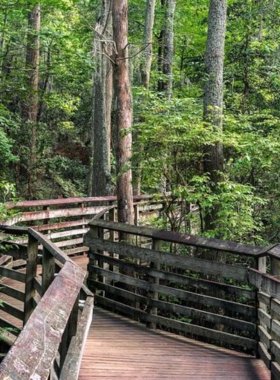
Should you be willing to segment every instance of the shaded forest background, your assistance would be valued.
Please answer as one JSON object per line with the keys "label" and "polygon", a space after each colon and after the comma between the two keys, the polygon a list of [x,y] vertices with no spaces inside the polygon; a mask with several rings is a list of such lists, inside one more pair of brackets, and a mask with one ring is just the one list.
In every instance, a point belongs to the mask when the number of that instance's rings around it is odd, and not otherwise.
{"label": "shaded forest background", "polygon": [[[131,168],[135,192],[150,193],[171,192],[172,197],[198,206],[202,233],[223,238],[260,244],[279,240],[280,224],[279,158],[280,154],[280,3],[273,0],[228,0],[223,77],[223,129],[206,121],[203,109],[205,85],[209,79],[206,74],[205,57],[208,27],[209,0],[197,0],[157,1],[151,43],[145,43],[146,0],[130,0],[128,6],[128,35],[127,58],[132,93],[133,121],[131,131],[133,138]],[[98,105],[102,92],[95,88],[103,66],[114,52],[114,45],[111,41],[111,31],[102,33],[108,19],[104,13],[104,2],[93,0],[43,0],[40,4],[41,27],[36,31],[30,18],[38,2],[2,0],[0,6],[0,198],[1,203],[15,199],[37,199],[94,195],[93,183],[101,175],[94,167],[94,151],[98,152],[99,140],[93,138],[96,125]],[[109,155],[106,193],[115,194],[118,177],[115,128],[116,93],[112,100],[110,151],[102,154]],[[223,145],[223,166],[216,181],[205,169],[205,151],[218,144]],[[152,53],[151,72],[148,86],[143,68],[147,61],[147,52],[150,48]],[[38,62],[38,90],[34,91],[34,70],[32,59]],[[215,213],[215,221],[211,228],[206,228],[205,216]],[[166,45],[171,42],[172,71],[165,63],[170,63],[170,53],[166,52]],[[35,116],[32,120],[32,99],[37,98]],[[34,57],[38,40],[39,55]]]}

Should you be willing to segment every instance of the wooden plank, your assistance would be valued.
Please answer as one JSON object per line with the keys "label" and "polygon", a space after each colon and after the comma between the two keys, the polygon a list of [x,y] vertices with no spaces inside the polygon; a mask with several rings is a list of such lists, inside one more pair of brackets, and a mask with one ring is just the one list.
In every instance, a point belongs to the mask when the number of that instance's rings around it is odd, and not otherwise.
{"label": "wooden plank", "polygon": [[280,362],[280,343],[274,340],[272,340],[271,343],[271,352],[275,361]]}
{"label": "wooden plank", "polygon": [[97,289],[105,290],[106,294],[116,295],[130,301],[139,302],[142,304],[149,304],[153,307],[155,307],[163,311],[178,315],[186,316],[199,321],[205,321],[210,322],[214,324],[222,324],[229,327],[237,329],[241,331],[252,332],[255,336],[256,328],[256,324],[225,316],[205,311],[190,307],[180,305],[163,301],[152,299],[141,295],[135,294],[129,291],[99,282],[92,281],[92,283],[95,287]]}
{"label": "wooden plank", "polygon": [[256,350],[256,341],[248,338],[238,336],[231,334],[209,329],[207,328],[162,317],[148,314],[140,310],[134,309],[129,306],[121,304],[119,302],[96,295],[97,303],[105,306],[110,307],[118,311],[123,312],[129,315],[133,314],[135,317],[139,317],[143,320],[149,321],[154,323],[186,333],[214,340],[230,344],[231,345],[245,347]]}
{"label": "wooden plank", "polygon": [[12,330],[12,334],[16,335],[17,337],[20,334],[21,330],[4,318],[2,317],[0,317],[0,324],[1,328],[5,328],[10,329]]}
{"label": "wooden plank", "polygon": [[260,291],[257,293],[258,299],[258,301],[266,306],[270,308],[271,300],[271,296],[267,294]]}
{"label": "wooden plank", "polygon": [[9,286],[2,282],[0,286],[0,293],[6,294],[7,295],[20,301],[24,302],[25,296],[25,294],[21,291],[12,287]]}
{"label": "wooden plank", "polygon": [[279,298],[280,290],[280,280],[277,278],[271,275],[262,273],[256,269],[250,268],[248,273],[249,277],[249,283],[255,286],[260,290],[265,293],[275,298]]}
{"label": "wooden plank", "polygon": [[226,278],[231,278],[240,281],[247,282],[248,269],[243,267],[239,267],[197,258],[173,255],[165,252],[160,252],[153,250],[134,246],[124,243],[113,242],[100,239],[94,238],[89,233],[85,235],[84,244],[90,247],[91,252],[95,249],[107,251],[111,253],[116,253],[123,256],[138,258],[144,261],[159,263],[163,265],[168,265],[179,268],[192,270],[193,271],[210,275],[219,276]]}
{"label": "wooden plank", "polygon": [[185,235],[180,233],[169,231],[153,229],[152,228],[135,226],[119,223],[113,222],[109,222],[98,220],[93,220],[88,224],[91,226],[101,227],[106,229],[113,230],[130,234],[139,235],[147,237],[154,238],[165,241],[208,249],[213,249],[215,250],[233,253],[240,254],[247,256],[257,256],[261,252],[266,251],[266,247],[259,247],[253,246],[237,243],[230,241],[222,241],[217,239],[200,237],[191,235]]}
{"label": "wooden plank", "polygon": [[34,287],[37,293],[41,296],[43,295],[42,286],[42,278],[38,276],[37,275],[34,279]]}
{"label": "wooden plank", "polygon": [[280,321],[273,319],[272,318],[271,329],[271,334],[273,339],[279,341],[280,339]]}
{"label": "wooden plank", "polygon": [[90,229],[86,228],[83,228],[79,229],[73,229],[59,232],[55,232],[50,234],[48,234],[45,236],[49,239],[58,239],[60,238],[73,236],[84,235]]}
{"label": "wooden plank", "polygon": [[83,238],[79,238],[75,239],[71,239],[63,241],[59,241],[55,243],[56,246],[60,248],[68,246],[72,246],[82,244],[83,242]]}
{"label": "wooden plank", "polygon": [[2,305],[3,311],[20,320],[23,321],[24,317],[24,312],[16,307],[7,302],[2,300]]}
{"label": "wooden plank", "polygon": [[34,308],[33,303],[33,299],[35,295],[34,280],[36,276],[37,268],[38,244],[37,239],[31,235],[27,238],[29,239],[28,244],[28,257],[26,269],[25,284],[25,291],[24,314],[24,324],[26,324],[32,313]]}
{"label": "wooden plank", "polygon": [[[14,379],[29,380],[30,378],[43,379],[48,379],[49,373],[57,353],[60,342],[73,306],[79,293],[85,277],[85,272],[76,266],[74,263],[66,262],[64,266],[47,291],[37,307],[30,317],[24,329],[0,366],[0,378],[4,379],[5,377]],[[20,367],[18,358],[20,358]]]}
{"label": "wooden plank", "polygon": [[258,316],[259,320],[263,325],[267,327],[268,330],[270,330],[271,326],[271,321],[272,319],[270,315],[263,310],[262,309],[258,309]]}
{"label": "wooden plank", "polygon": [[4,255],[0,257],[0,266],[4,266],[14,260],[13,259],[12,257],[7,255]]}
{"label": "wooden plank", "polygon": [[9,278],[20,282],[25,283],[26,275],[23,273],[11,269],[3,268],[5,267],[0,267],[0,276],[4,277],[8,277]]}
{"label": "wooden plank", "polygon": [[191,292],[178,289],[171,288],[163,285],[159,285],[148,283],[145,281],[127,276],[123,274],[111,272],[107,270],[96,267],[89,266],[89,272],[92,273],[93,272],[99,275],[104,276],[111,280],[122,282],[132,286],[134,286],[147,291],[152,290],[179,298],[179,299],[204,305],[217,307],[232,311],[233,312],[242,314],[254,318],[256,313],[254,307],[245,305],[235,302],[220,299]]}
{"label": "wooden plank", "polygon": [[263,327],[259,325],[258,328],[258,333],[261,344],[262,343],[266,346],[267,350],[270,350],[271,340],[271,336],[264,327]]}
{"label": "wooden plank", "polygon": [[28,229],[29,232],[31,236],[32,236],[48,250],[54,257],[57,260],[61,263],[63,264],[70,260],[69,259],[66,254],[53,243],[49,240],[45,238],[45,236],[40,233],[35,231],[31,229]]}
{"label": "wooden plank", "polygon": [[90,259],[98,259],[102,263],[104,262],[109,264],[112,266],[116,266],[120,268],[126,268],[135,272],[139,273],[153,276],[158,278],[162,280],[188,285],[198,289],[202,289],[208,291],[223,291],[229,294],[239,297],[244,297],[251,300],[255,300],[255,291],[251,290],[246,290],[239,287],[217,282],[203,279],[198,279],[184,275],[174,274],[170,272],[160,271],[143,266],[124,261],[94,252],[94,254],[92,251],[88,254]]}
{"label": "wooden plank", "polygon": [[280,378],[280,365],[277,363],[273,361],[272,363],[271,361],[271,373],[273,377],[270,378],[274,380],[279,380]]}
{"label": "wooden plank", "polygon": [[69,347],[67,356],[65,360],[63,368],[59,378],[61,380],[78,380],[80,367],[88,333],[91,325],[93,308],[93,297],[88,297],[85,303],[79,322],[78,329],[76,335],[72,338],[71,343]]}
{"label": "wooden plank", "polygon": [[16,243],[11,241],[8,241],[4,240],[6,241],[1,241],[1,245],[5,246],[6,250],[7,249],[6,253],[11,256],[15,259],[26,259],[27,257],[27,249],[26,245]]}
{"label": "wooden plank", "polygon": [[43,248],[42,268],[42,294],[44,294],[53,281],[55,272],[55,259],[53,255],[45,248]]}
{"label": "wooden plank", "polygon": [[258,352],[260,357],[263,361],[268,369],[272,368],[271,367],[271,356],[263,343],[259,342],[258,343]]}
{"label": "wooden plank", "polygon": [[280,319],[280,301],[274,298],[271,301],[271,312],[275,314],[272,316],[276,319]]}
{"label": "wooden plank", "polygon": [[[92,203],[109,202],[113,202],[117,200],[116,196],[104,196],[100,197],[74,197],[55,199],[40,200],[30,201],[22,201],[14,203],[10,202],[6,203],[7,209],[11,209],[30,208],[33,207],[54,206],[84,203]],[[137,195],[133,196],[134,201],[145,200],[149,200],[149,199],[153,200],[154,196],[152,195],[142,194],[144,195]],[[164,197],[157,193],[157,197],[159,200]]]}
{"label": "wooden plank", "polygon": [[96,206],[94,207],[83,207],[69,208],[58,210],[51,210],[31,211],[25,212],[14,217],[10,219],[7,222],[8,225],[12,225],[16,224],[20,222],[25,222],[36,221],[40,220],[67,217],[86,215],[94,215],[98,213],[103,210],[104,206]]}
{"label": "wooden plank", "polygon": [[88,223],[92,220],[90,219],[79,219],[81,220],[68,221],[64,222],[52,223],[45,225],[38,225],[32,226],[33,229],[40,232],[45,231],[62,229],[76,226],[80,226]]}
{"label": "wooden plank", "polygon": [[69,249],[63,251],[67,256],[74,255],[78,254],[76,253],[81,253],[88,252],[90,248],[83,246],[81,247],[80,247]]}

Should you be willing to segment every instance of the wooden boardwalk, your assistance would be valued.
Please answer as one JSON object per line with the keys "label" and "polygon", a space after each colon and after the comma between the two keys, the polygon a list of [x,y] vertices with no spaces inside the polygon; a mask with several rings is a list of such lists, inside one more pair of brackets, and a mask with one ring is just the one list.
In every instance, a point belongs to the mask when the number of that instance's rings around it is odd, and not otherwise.
{"label": "wooden boardwalk", "polygon": [[[180,379],[219,380],[270,380],[270,374],[262,361],[246,355],[205,344],[164,332],[150,330],[136,322],[95,307],[93,320],[88,339],[86,345],[79,380],[127,380]],[[20,328],[23,324],[17,319],[10,316],[2,309],[0,315],[12,322]],[[1,298],[23,310],[23,306],[21,302],[2,294]],[[13,280],[5,279],[5,283],[16,288],[23,290],[23,285]],[[87,259],[84,255],[74,260],[86,270]]]}
{"label": "wooden boardwalk", "polygon": [[179,379],[232,380],[270,380],[270,374],[262,361],[246,355],[205,344],[164,332],[150,330],[140,324],[95,307],[93,322],[86,345],[79,380],[86,380],[119,380],[126,380]]}

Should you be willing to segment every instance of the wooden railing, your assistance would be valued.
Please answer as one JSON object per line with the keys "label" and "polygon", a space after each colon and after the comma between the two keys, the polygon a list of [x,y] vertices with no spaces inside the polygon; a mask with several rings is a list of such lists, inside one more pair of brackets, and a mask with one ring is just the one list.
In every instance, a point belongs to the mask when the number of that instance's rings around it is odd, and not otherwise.
{"label": "wooden railing", "polygon": [[[23,307],[15,307],[12,303],[4,302],[3,309],[0,314],[0,326],[12,329],[11,333],[19,336],[0,366],[0,379],[54,379],[77,380],[85,342],[92,318],[93,302],[93,295],[84,284],[86,272],[80,268],[53,243],[40,233],[32,229],[14,229],[18,233],[25,233],[28,237],[27,260],[26,269],[20,271],[0,266],[0,276],[2,276],[2,293],[19,301]],[[17,281],[24,284],[23,290],[17,290],[18,285],[10,286],[9,280]],[[3,314],[10,315],[19,322],[13,323],[3,317]],[[40,255],[38,248],[40,244],[42,248]],[[7,232],[11,233],[11,229]]]}
{"label": "wooden railing", "polygon": [[[83,236],[88,230],[87,224],[94,216],[109,206],[116,205],[116,196],[107,196],[105,197],[72,198],[35,201],[26,201],[15,203],[9,203],[6,205],[8,210],[12,211],[12,215],[8,220],[0,221],[0,225],[11,226],[28,226],[43,234],[63,250],[65,254],[69,256],[79,254],[86,252],[88,248],[83,245]],[[163,209],[166,196],[158,196],[156,200],[151,196],[147,195],[134,196],[134,202],[135,224],[139,224],[139,219],[144,219],[151,215],[158,213]],[[24,252],[24,247],[27,243],[27,237],[18,238],[13,241],[18,244]],[[111,221],[115,220],[115,214],[111,213]],[[13,234],[17,232],[18,228],[10,230]]]}
{"label": "wooden railing", "polygon": [[[226,241],[184,235],[172,232],[127,225],[96,218],[89,223],[90,230],[85,236],[85,245],[89,247],[89,288],[94,292],[97,304],[145,323],[151,328],[162,328],[197,339],[255,354],[263,359],[275,379],[280,379],[280,281],[277,277],[277,268],[279,268],[280,250],[277,246],[258,247]],[[129,236],[129,241],[119,242],[117,237],[123,233]],[[149,240],[151,249],[141,247],[141,239]],[[272,274],[265,274],[267,264],[272,267]],[[207,256],[211,256],[212,260],[207,260]]]}

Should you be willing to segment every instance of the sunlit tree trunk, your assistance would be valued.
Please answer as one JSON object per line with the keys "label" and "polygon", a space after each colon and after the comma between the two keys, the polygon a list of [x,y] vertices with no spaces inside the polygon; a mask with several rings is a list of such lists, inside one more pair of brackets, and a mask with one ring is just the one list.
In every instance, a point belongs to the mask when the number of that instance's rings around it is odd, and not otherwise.
{"label": "sunlit tree trunk", "polygon": [[153,40],[153,32],[155,13],[155,8],[156,0],[146,0],[145,24],[144,31],[144,39],[143,41],[145,49],[145,61],[143,65],[142,72],[142,81],[145,88],[149,88],[150,79],[150,75],[152,62],[153,44],[152,46]]}
{"label": "sunlit tree trunk", "polygon": [[[210,0],[210,4],[208,20],[208,31],[206,53],[205,57],[206,75],[206,81],[204,91],[204,119],[209,125],[213,125],[222,131],[223,127],[223,123],[222,119],[223,113],[223,77],[224,55],[224,49],[226,26],[226,13],[227,7],[226,0]],[[218,142],[205,148],[204,172],[209,174],[213,190],[215,190],[215,186],[222,178],[224,158],[223,153],[223,146],[221,142]],[[211,214],[206,215],[205,224],[206,229],[212,228],[216,215],[215,209]]]}
{"label": "sunlit tree trunk", "polygon": [[117,189],[118,211],[118,221],[133,224],[133,208],[132,183],[132,175],[130,165],[132,141],[131,129],[132,123],[132,100],[131,93],[127,60],[128,32],[128,13],[127,0],[114,0],[112,8],[113,22],[113,37],[116,49],[114,69],[114,90],[116,95],[117,105],[116,115],[117,143],[116,155],[117,163]]}
{"label": "sunlit tree trunk", "polygon": [[104,0],[103,3],[101,16],[99,18],[95,29],[94,44],[95,65],[93,99],[92,141],[93,156],[92,171],[92,189],[91,194],[95,196],[102,196],[111,194],[111,173],[110,156],[111,134],[111,111],[112,103],[113,73],[110,57],[112,53],[112,45],[111,41],[112,37],[112,12],[110,0]]}
{"label": "sunlit tree trunk", "polygon": [[36,149],[37,131],[37,122],[39,102],[38,100],[39,78],[40,45],[39,33],[41,25],[41,13],[40,4],[37,4],[28,15],[28,26],[27,47],[26,58],[27,82],[28,95],[25,101],[25,108],[24,106],[26,120],[29,125],[30,135],[30,157],[28,167],[28,195],[31,199],[33,196],[33,189],[35,178]]}

